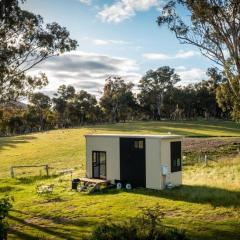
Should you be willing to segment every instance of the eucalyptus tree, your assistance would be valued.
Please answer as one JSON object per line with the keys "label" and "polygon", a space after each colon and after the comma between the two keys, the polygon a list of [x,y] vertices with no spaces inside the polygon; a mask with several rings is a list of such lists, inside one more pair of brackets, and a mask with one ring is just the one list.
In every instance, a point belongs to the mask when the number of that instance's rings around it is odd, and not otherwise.
{"label": "eucalyptus tree", "polygon": [[152,113],[152,116],[154,120],[160,120],[161,118],[161,109],[163,105],[163,103],[164,97],[167,91],[171,91],[175,84],[180,81],[180,77],[175,72],[175,70],[167,66],[162,66],[164,67],[161,67],[156,70],[149,70],[142,78],[139,83],[139,87],[140,93],[138,94],[138,98],[141,105],[150,112]]}
{"label": "eucalyptus tree", "polygon": [[30,93],[36,88],[40,88],[48,83],[47,77],[43,72],[33,76],[29,74],[29,70],[36,66],[43,61],[49,58],[75,49],[77,45],[76,41],[70,38],[70,34],[65,27],[60,26],[59,24],[55,22],[47,24],[44,24],[43,18],[28,11],[21,9],[19,2],[23,2],[25,1],[11,0],[7,1],[3,0],[0,3],[0,104],[11,100],[15,100]]}
{"label": "eucalyptus tree", "polygon": [[110,120],[113,122],[119,122],[120,120],[121,119],[126,120],[126,112],[131,112],[133,106],[135,101],[134,95],[132,91],[134,85],[130,82],[125,82],[123,78],[120,76],[110,76],[106,79],[104,87],[103,94],[103,95],[100,100],[100,104],[103,109],[104,109],[106,114],[110,116]]}
{"label": "eucalyptus tree", "polygon": [[44,121],[46,122],[47,115],[47,111],[49,111],[51,106],[51,101],[50,97],[40,92],[36,93],[34,93],[29,96],[29,101],[32,107],[33,107],[37,114],[39,121],[40,131],[44,130]]}
{"label": "eucalyptus tree", "polygon": [[86,122],[94,122],[96,116],[95,115],[97,103],[96,97],[93,95],[84,90],[80,90],[80,91],[76,93],[72,104],[72,115],[77,121],[77,123],[82,125],[83,124]]}
{"label": "eucalyptus tree", "polygon": [[58,115],[58,127],[65,127],[69,125],[69,117],[70,103],[72,103],[74,101],[75,93],[75,89],[73,86],[69,85],[70,86],[62,85],[58,87],[57,93],[54,94],[55,97],[52,99],[54,106],[53,106]]}
{"label": "eucalyptus tree", "polygon": [[[221,83],[217,89],[218,95],[225,96],[224,100],[226,104],[230,104],[233,117],[240,118],[240,37],[240,7],[239,0],[172,0],[167,2],[157,20],[159,26],[167,25],[170,31],[172,31],[182,44],[189,44],[199,48],[202,54],[218,65],[223,72],[226,80]],[[187,13],[186,16],[182,15],[184,8]]]}

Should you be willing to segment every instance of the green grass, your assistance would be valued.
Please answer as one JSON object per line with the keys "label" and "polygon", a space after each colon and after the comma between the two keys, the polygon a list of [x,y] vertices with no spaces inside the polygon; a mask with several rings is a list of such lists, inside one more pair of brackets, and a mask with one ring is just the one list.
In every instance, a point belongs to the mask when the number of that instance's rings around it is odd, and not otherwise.
{"label": "green grass", "polygon": [[[110,125],[100,125],[91,127],[65,130],[59,130],[22,136],[0,138],[0,197],[7,195],[15,197],[14,208],[9,217],[9,221],[11,228],[9,239],[81,239],[89,234],[99,223],[109,221],[123,221],[140,213],[143,207],[152,207],[159,203],[166,215],[164,224],[187,230],[187,235],[193,239],[240,239],[240,157],[223,158],[216,162],[212,162],[206,167],[201,164],[184,167],[184,186],[170,190],[158,191],[139,189],[128,192],[114,190],[88,195],[84,193],[77,193],[70,190],[70,176],[58,177],[26,177],[30,175],[39,175],[40,169],[30,169],[18,171],[16,175],[23,178],[9,179],[9,168],[13,165],[38,164],[50,164],[50,173],[54,173],[61,168],[76,168],[73,178],[84,173],[85,165],[85,141],[83,135],[88,133],[105,132],[110,133],[117,132],[151,134],[156,134],[169,132],[191,136],[240,136],[240,131],[237,125],[231,122],[138,122]],[[47,196],[38,196],[35,189],[36,185],[41,183],[51,183],[55,185],[54,194]]]}

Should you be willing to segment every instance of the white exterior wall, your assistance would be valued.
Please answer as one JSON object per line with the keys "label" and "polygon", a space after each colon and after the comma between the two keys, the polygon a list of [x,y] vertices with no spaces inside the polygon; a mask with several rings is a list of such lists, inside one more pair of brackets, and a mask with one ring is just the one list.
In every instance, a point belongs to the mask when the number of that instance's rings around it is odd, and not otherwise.
{"label": "white exterior wall", "polygon": [[[171,173],[171,154],[170,143],[176,141],[181,141],[181,138],[150,138],[142,136],[142,138],[145,138],[146,150],[146,188],[155,189],[163,189],[166,183],[170,183],[177,186],[182,184],[182,171],[176,172]],[[112,136],[96,136],[86,136],[86,176],[92,179],[92,151],[106,151],[106,174],[107,180],[113,181],[116,179],[120,179],[120,137]],[[162,171],[162,166],[168,166],[168,175],[163,177]]]}
{"label": "white exterior wall", "polygon": [[146,188],[155,189],[161,189],[161,171],[160,152],[160,139],[146,138],[146,184]]}
{"label": "white exterior wall", "polygon": [[111,180],[120,179],[120,155],[119,138],[115,137],[101,137],[87,136],[86,139],[86,176],[90,178],[92,178],[92,151],[106,151],[106,170],[107,180]]}
{"label": "white exterior wall", "polygon": [[[182,171],[174,172],[172,174],[171,169],[171,142],[180,141],[182,140],[178,138],[176,139],[161,139],[160,143],[161,159],[161,187],[164,188],[166,183],[170,183],[174,185],[175,186],[181,185],[182,183]],[[168,168],[168,172],[169,172],[167,176],[163,176],[162,173],[162,166],[167,166]]]}

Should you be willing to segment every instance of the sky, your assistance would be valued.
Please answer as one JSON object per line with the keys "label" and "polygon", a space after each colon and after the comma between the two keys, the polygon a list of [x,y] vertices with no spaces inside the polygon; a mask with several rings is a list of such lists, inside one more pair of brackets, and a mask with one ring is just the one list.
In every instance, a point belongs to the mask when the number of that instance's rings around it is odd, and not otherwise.
{"label": "sky", "polygon": [[[82,89],[88,91],[93,94],[100,95],[106,78],[112,74],[120,75],[127,81],[131,81],[137,85],[142,76],[150,69],[156,69],[162,66],[169,66],[175,69],[181,78],[180,85],[185,85],[189,83],[194,83],[207,78],[205,74],[207,68],[213,66],[211,62],[201,55],[198,49],[192,46],[180,44],[174,35],[165,27],[159,27],[155,21],[160,14],[160,10],[166,0],[27,0],[22,7],[43,17],[45,23],[56,22],[67,28],[70,33],[71,38],[76,39],[79,45],[76,50],[48,60],[35,67],[30,73],[34,74],[40,71],[47,73],[49,81],[49,85],[42,90],[51,96],[61,84],[73,85],[78,91]],[[182,11],[183,15],[187,13]]]}

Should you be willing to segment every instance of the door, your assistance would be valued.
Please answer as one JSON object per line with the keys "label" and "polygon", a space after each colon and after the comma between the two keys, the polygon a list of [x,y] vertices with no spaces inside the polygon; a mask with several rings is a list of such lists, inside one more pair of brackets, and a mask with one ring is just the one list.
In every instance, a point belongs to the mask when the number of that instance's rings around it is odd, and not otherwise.
{"label": "door", "polygon": [[133,187],[146,187],[146,171],[145,150],[145,139],[143,138],[120,138],[120,180],[126,183],[131,183]]}
{"label": "door", "polygon": [[93,151],[92,154],[92,176],[93,178],[102,179],[106,179],[106,152],[102,151]]}

